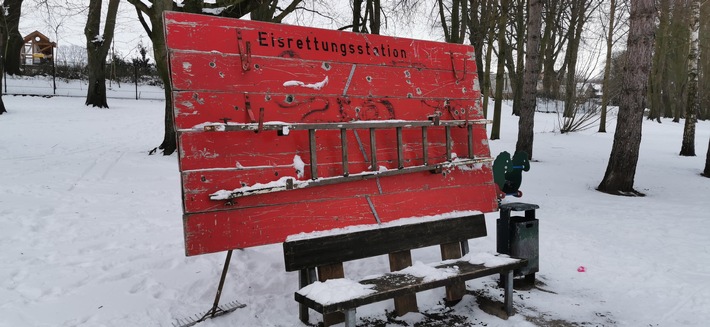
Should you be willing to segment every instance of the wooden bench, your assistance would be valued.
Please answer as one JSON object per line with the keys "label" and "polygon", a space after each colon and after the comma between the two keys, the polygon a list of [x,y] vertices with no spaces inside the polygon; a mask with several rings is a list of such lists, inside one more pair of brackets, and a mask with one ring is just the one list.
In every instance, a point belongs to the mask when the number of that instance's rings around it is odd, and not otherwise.
{"label": "wooden bench", "polygon": [[[295,300],[301,303],[300,320],[309,324],[308,307],[323,314],[325,326],[344,320],[347,327],[355,326],[356,307],[389,299],[395,299],[395,309],[398,315],[417,311],[416,292],[446,286],[446,302],[455,302],[461,299],[465,293],[464,281],[496,274],[506,275],[505,290],[505,310],[508,315],[513,315],[512,299],[513,271],[525,265],[525,260],[511,258],[489,254],[477,255],[470,253],[462,258],[466,251],[468,239],[486,236],[486,226],[483,214],[477,214],[402,225],[379,227],[341,234],[312,237],[295,236],[283,243],[286,271],[300,271],[300,290],[295,293]],[[358,288],[358,282],[363,293],[337,294],[339,290],[325,280],[344,277],[342,262],[375,256],[389,254],[391,272],[375,278],[370,278],[357,282],[345,280],[346,286]],[[412,262],[410,250],[440,244],[443,261],[426,265],[436,270],[435,276],[428,278],[411,269]],[[323,292],[338,295],[336,299],[322,296]]]}

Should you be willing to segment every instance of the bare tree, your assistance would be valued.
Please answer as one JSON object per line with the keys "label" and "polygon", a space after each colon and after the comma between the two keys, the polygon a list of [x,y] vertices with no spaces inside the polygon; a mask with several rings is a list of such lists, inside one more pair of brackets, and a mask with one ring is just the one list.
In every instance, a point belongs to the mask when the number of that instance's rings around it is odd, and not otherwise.
{"label": "bare tree", "polygon": [[[478,78],[481,85],[481,91],[483,98],[483,107],[484,117],[487,117],[488,102],[490,93],[490,68],[496,24],[496,17],[497,13],[495,4],[496,0],[469,0],[469,10],[470,14],[467,20],[470,32],[469,39],[477,54],[476,59]],[[483,54],[485,45],[485,57]]]}
{"label": "bare tree", "polygon": [[564,64],[567,68],[566,74],[565,95],[565,100],[564,117],[572,117],[574,114],[574,110],[577,100],[577,67],[580,44],[582,41],[582,34],[584,25],[589,19],[592,13],[600,3],[595,0],[571,0],[570,17],[569,25],[567,34],[568,42]]}
{"label": "bare tree", "polygon": [[598,132],[605,134],[606,130],[607,114],[609,101],[611,94],[611,69],[613,49],[615,41],[614,35],[618,25],[619,21],[616,16],[620,13],[621,10],[617,11],[618,4],[616,0],[611,0],[609,4],[608,21],[606,40],[606,51],[605,64],[603,76],[602,87],[601,114]]}
{"label": "bare tree", "polygon": [[[35,7],[44,21],[46,27],[54,33],[54,38],[56,45],[52,58],[53,74],[52,78],[53,82],[53,88],[56,94],[56,64],[59,63],[59,44],[60,32],[65,26],[68,21],[79,15],[85,15],[89,8],[85,5],[58,0],[35,0]],[[84,61],[86,57],[85,50],[84,52],[84,58],[81,60]]]}
{"label": "bare tree", "polygon": [[505,68],[504,64],[506,47],[505,44],[505,38],[509,0],[500,0],[500,6],[498,18],[498,50],[496,78],[495,103],[494,106],[493,120],[490,139],[493,140],[500,139],[500,135],[501,113],[502,109]]}
{"label": "bare tree", "polygon": [[[351,28],[353,32],[376,34],[380,34],[380,30],[382,26],[382,22],[381,20],[383,11],[380,0],[358,0],[354,0],[352,4],[352,24],[340,28],[340,30]],[[407,3],[397,3],[395,6],[399,5],[403,8],[409,7]]]}
{"label": "bare tree", "polygon": [[442,0],[437,0],[437,2],[439,13],[439,19],[444,35],[445,41],[449,43],[455,43],[462,44],[465,39],[466,32],[468,25],[468,2],[465,0],[452,0],[450,4],[446,3]]}
{"label": "bare tree", "polygon": [[[555,69],[559,55],[566,48],[567,40],[565,33],[564,18],[570,16],[565,13],[569,5],[569,1],[549,0],[545,0],[543,15],[544,15],[544,29],[541,41],[543,82],[543,95],[548,98],[558,98],[559,88],[558,73]],[[566,68],[562,67],[558,70],[561,74]]]}
{"label": "bare tree", "polygon": [[512,114],[519,116],[521,111],[524,79],[524,69],[525,47],[527,34],[526,17],[526,6],[529,1],[523,0],[512,0],[509,17],[509,28],[506,39],[505,63],[507,68],[512,94],[513,101]]}
{"label": "bare tree", "polygon": [[668,45],[670,20],[671,0],[660,0],[659,5],[659,22],[656,35],[656,41],[653,59],[651,76],[649,82],[649,91],[650,109],[648,117],[649,120],[657,120],[660,124],[663,111],[663,107],[668,104],[663,102],[664,85],[666,74],[666,62],[669,56],[669,51],[666,51]]}
{"label": "bare tree", "polygon": [[117,13],[120,0],[109,0],[107,13],[104,25],[103,33],[100,33],[102,0],[91,0],[89,4],[89,9],[87,21],[84,32],[86,38],[88,63],[89,81],[86,100],[85,104],[101,108],[108,108],[106,96],[106,58],[113,39]]}
{"label": "bare tree", "polygon": [[597,189],[602,192],[616,195],[643,196],[643,193],[637,191],[633,188],[636,169],[638,162],[644,109],[645,109],[647,85],[650,70],[654,39],[656,12],[654,0],[631,0],[630,25],[629,35],[627,41],[627,61],[623,73],[623,82],[617,124],[612,148],[607,168],[603,179]]}
{"label": "bare tree", "polygon": [[534,124],[534,115],[536,107],[537,89],[537,85],[540,69],[539,61],[542,14],[542,8],[543,4],[542,0],[529,0],[528,5],[528,29],[526,47],[527,47],[525,63],[524,84],[523,88],[522,105],[520,112],[520,117],[518,123],[518,137],[516,145],[516,151],[525,151],[528,155],[528,159],[532,159],[533,152]]}
{"label": "bare tree", "polygon": [[182,7],[178,7],[172,0],[151,0],[148,5],[141,0],[128,0],[136,9],[139,20],[153,43],[153,49],[156,67],[164,86],[165,95],[164,138],[158,149],[162,150],[164,155],[170,155],[177,149],[176,134],[173,123],[172,104],[170,82],[165,41],[163,15],[164,11],[173,10],[204,14],[203,9],[221,8],[220,16],[226,17],[239,18],[258,9],[260,11],[251,18],[268,19],[269,21],[279,23],[289,14],[295,11],[302,0],[293,0],[284,8],[280,8],[278,0],[262,1],[236,0],[218,0],[214,3],[201,0],[186,1]]}
{"label": "bare tree", "polygon": [[690,34],[689,51],[687,64],[688,66],[688,90],[686,108],[686,113],[683,137],[682,145],[680,153],[681,156],[695,156],[695,130],[697,117],[697,113],[699,109],[698,86],[699,34],[700,0],[691,0],[691,12],[689,26]]}

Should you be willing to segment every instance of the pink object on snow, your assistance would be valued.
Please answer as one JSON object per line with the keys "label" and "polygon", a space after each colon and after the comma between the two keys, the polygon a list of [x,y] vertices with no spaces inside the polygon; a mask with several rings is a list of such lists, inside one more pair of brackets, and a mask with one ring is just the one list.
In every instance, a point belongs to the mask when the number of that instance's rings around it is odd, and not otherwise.
{"label": "pink object on snow", "polygon": [[578,272],[586,272],[586,268],[583,266],[579,266],[577,269]]}

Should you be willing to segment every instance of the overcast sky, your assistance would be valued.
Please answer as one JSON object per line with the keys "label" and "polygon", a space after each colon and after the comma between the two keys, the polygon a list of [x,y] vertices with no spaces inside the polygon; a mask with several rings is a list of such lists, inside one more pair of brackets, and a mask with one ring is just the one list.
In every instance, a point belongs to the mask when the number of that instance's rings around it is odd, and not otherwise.
{"label": "overcast sky", "polygon": [[[62,48],[74,45],[85,47],[86,42],[83,32],[87,13],[76,8],[66,9],[62,6],[49,8],[42,6],[37,6],[35,0],[25,0],[20,25],[20,33],[24,36],[36,30],[42,33],[58,44],[60,48],[58,54],[58,60],[62,60]],[[119,8],[114,44],[116,52],[126,59],[138,56],[136,49],[139,42],[151,48],[151,42],[138,20],[134,7],[126,1],[121,1]],[[310,13],[304,13],[289,16],[285,23],[333,29],[343,26],[348,24],[349,15],[337,14],[350,11],[349,1],[327,1],[328,9],[318,8],[328,18]],[[384,28],[382,34],[387,35],[423,39],[436,40],[440,38],[431,31],[430,24],[423,19],[406,18],[406,20],[396,17],[388,17],[388,25]],[[49,0],[50,3],[58,3],[73,2],[86,7],[86,0]],[[415,17],[427,17],[431,8],[420,8],[422,12]],[[104,10],[107,6],[107,1],[104,1]]]}

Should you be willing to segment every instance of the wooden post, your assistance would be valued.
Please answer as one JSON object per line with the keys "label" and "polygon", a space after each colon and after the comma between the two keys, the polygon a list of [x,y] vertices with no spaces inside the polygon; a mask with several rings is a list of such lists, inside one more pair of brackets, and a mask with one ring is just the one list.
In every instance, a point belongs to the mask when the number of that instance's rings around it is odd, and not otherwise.
{"label": "wooden post", "polygon": [[[344,278],[344,269],[342,263],[338,263],[334,264],[328,265],[318,267],[318,280],[324,283],[327,279],[340,278]],[[337,313],[325,314],[323,316],[323,321],[324,327],[326,327],[346,321],[343,312],[335,312]]]}
{"label": "wooden post", "polygon": [[[416,294],[410,294],[397,297],[394,298],[395,308],[398,317],[410,312],[417,312],[418,310]],[[390,271],[397,271],[403,269],[412,265],[411,251],[407,250],[396,252],[389,254]]]}
{"label": "wooden post", "polygon": [[[454,283],[446,287],[446,296],[445,300],[450,303],[454,303],[461,300],[466,291],[465,282],[457,282],[459,283]],[[462,257],[461,250],[461,246],[459,242],[454,242],[456,243],[440,244],[441,250],[442,260],[457,259]]]}

